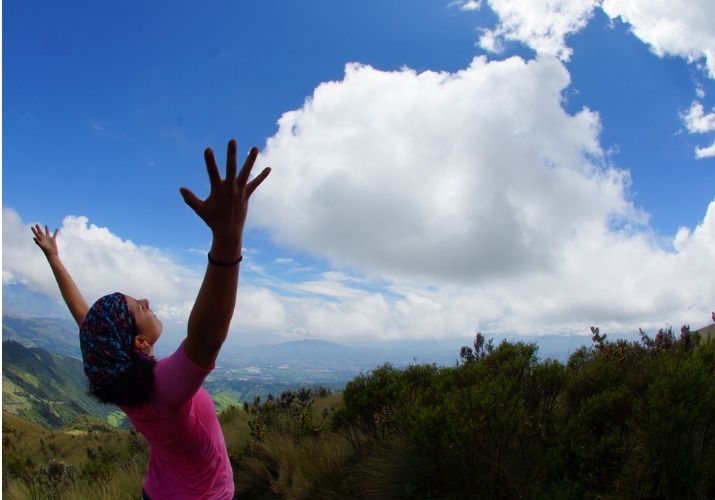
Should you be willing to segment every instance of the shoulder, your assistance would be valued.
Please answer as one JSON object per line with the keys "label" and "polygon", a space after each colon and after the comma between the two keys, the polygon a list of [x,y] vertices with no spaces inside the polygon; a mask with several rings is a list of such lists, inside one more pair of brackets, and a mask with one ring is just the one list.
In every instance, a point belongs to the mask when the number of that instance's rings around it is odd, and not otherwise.
{"label": "shoulder", "polygon": [[154,369],[165,371],[180,370],[205,376],[211,372],[215,366],[214,364],[208,368],[201,367],[190,358],[186,350],[186,339],[184,339],[172,354],[157,361],[156,368]]}
{"label": "shoulder", "polygon": [[168,406],[173,407],[180,406],[188,402],[200,388],[211,369],[199,367],[189,358],[184,349],[184,342],[182,342],[173,354],[157,362],[154,372],[153,398],[156,404],[162,407]]}

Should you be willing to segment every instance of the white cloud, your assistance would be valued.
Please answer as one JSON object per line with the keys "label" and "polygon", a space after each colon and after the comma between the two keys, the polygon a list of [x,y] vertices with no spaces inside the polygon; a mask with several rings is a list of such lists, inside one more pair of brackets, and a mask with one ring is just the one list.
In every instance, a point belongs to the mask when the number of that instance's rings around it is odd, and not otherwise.
{"label": "white cloud", "polygon": [[648,44],[658,56],[671,55],[685,58],[692,62],[704,58],[710,78],[715,78],[715,15],[715,3],[711,0],[603,0],[602,9],[612,18],[620,17],[632,26],[633,33],[644,42]]}
{"label": "white cloud", "polygon": [[[520,41],[533,49],[537,54],[554,56],[567,61],[572,53],[565,40],[568,36],[579,31],[586,26],[595,9],[599,7],[612,19],[620,18],[631,26],[631,32],[659,56],[678,56],[698,65],[702,60],[710,78],[715,78],[715,17],[715,3],[711,0],[551,0],[535,2],[531,0],[488,0],[489,5],[500,20],[494,29],[482,29],[479,45],[485,50],[495,53],[502,53],[505,40]],[[684,120],[689,131],[700,133],[713,130],[713,114],[703,114],[702,105],[696,103]],[[696,158],[715,156],[715,143],[709,147],[695,149]],[[702,100],[705,93],[701,86],[696,88],[696,95]]]}
{"label": "white cloud", "polygon": [[555,59],[541,59],[527,63],[517,58],[492,63],[478,57],[469,68],[454,74],[404,71],[382,72],[366,66],[348,65],[344,81],[322,84],[302,109],[282,115],[278,133],[268,141],[263,160],[280,172],[255,201],[254,221],[270,227],[278,240],[329,258],[336,266],[350,266],[387,276],[466,282],[507,274],[515,275],[554,265],[555,250],[564,246],[586,221],[607,224],[614,218],[637,223],[640,216],[625,197],[629,180],[625,172],[603,166],[598,141],[599,117],[587,108],[572,116],[561,108],[561,92],[570,82],[565,68]]}
{"label": "white cloud", "polygon": [[483,32],[479,40],[479,46],[483,49],[494,54],[501,54],[504,50],[504,46],[500,35],[493,30],[483,29],[479,31]]}
{"label": "white cloud", "polygon": [[[602,226],[596,226],[560,251],[557,266],[515,276],[506,274],[484,282],[464,283],[441,282],[428,285],[397,281],[387,286],[340,271],[323,272],[315,279],[287,287],[302,292],[300,296],[283,294],[251,283],[241,284],[230,339],[260,338],[264,341],[310,337],[333,339],[341,341],[465,337],[477,330],[490,334],[505,333],[584,333],[591,324],[598,324],[608,331],[635,331],[636,327],[654,328],[675,320],[702,324],[715,299],[715,286],[711,279],[715,254],[715,199],[703,222],[693,230],[681,228],[673,242],[675,253],[658,249],[644,233],[628,234],[609,231]],[[27,227],[12,210],[5,209],[3,216],[5,277],[13,281],[21,279],[36,290],[60,300],[50,270],[34,275],[27,269],[31,264],[40,270],[48,268],[35,245],[20,249],[27,240]],[[178,281],[184,295],[150,297],[155,305],[161,303],[161,319],[185,324],[196,290],[196,277],[191,270],[180,268],[173,273],[187,277]],[[70,268],[84,292],[95,289],[91,277],[98,264],[91,259],[79,260],[69,242],[63,242],[62,252],[66,261],[78,262]],[[109,276],[110,286],[99,288],[95,296],[119,288],[124,280],[139,282],[137,277]],[[85,235],[82,240],[97,246],[97,240]],[[18,266],[19,251],[29,262]],[[97,252],[111,253],[103,242]],[[138,296],[149,285],[141,282]],[[161,274],[172,274],[167,267]]]}
{"label": "white cloud", "polygon": [[683,115],[683,120],[689,132],[694,133],[705,133],[715,131],[715,108],[709,113],[705,113],[702,103],[697,102],[693,102],[688,112]]}
{"label": "white cloud", "polygon": [[683,229],[673,240],[675,251],[662,249],[646,227],[647,217],[630,203],[628,173],[608,165],[599,147],[599,117],[587,108],[571,116],[562,109],[561,93],[570,81],[564,66],[554,59],[542,58],[529,62],[516,58],[495,62],[477,58],[469,68],[455,74],[410,71],[384,72],[366,66],[348,65],[343,81],[322,84],[302,108],[282,115],[277,134],[269,140],[262,161],[273,166],[276,174],[251,209],[253,220],[269,228],[278,241],[329,259],[335,268],[390,281],[389,288],[370,292],[352,285],[343,274],[297,285],[301,291],[331,296],[330,302],[315,297],[281,298],[287,315],[284,331],[333,338],[377,338],[465,336],[477,328],[489,332],[545,333],[586,332],[591,324],[631,331],[638,327],[661,326],[669,321],[703,322],[715,299],[715,286],[709,278],[715,270],[715,201],[709,208],[703,223],[692,231]]}
{"label": "white cloud", "polygon": [[[60,228],[58,244],[62,260],[90,305],[102,295],[118,291],[140,298],[149,298],[152,307],[165,324],[172,326],[172,331],[185,333],[185,326],[199,288],[202,276],[199,271],[181,265],[159,249],[135,244],[114,234],[107,228],[90,224],[87,218],[82,216],[66,216]],[[17,211],[3,207],[3,284],[22,283],[32,290],[43,294],[59,302],[63,300],[45,257],[33,242],[29,223],[23,222]],[[241,286],[232,328],[255,335],[271,331],[279,331],[287,322],[284,307],[277,295],[265,288],[245,284]]]}
{"label": "white cloud", "polygon": [[[153,307],[164,319],[185,318],[199,284],[199,275],[179,265],[158,249],[137,245],[130,241],[121,239],[105,228],[90,224],[86,217],[66,216],[63,221],[58,238],[58,245],[63,262],[74,278],[89,304],[105,294],[120,291],[139,298],[148,296]],[[3,282],[6,283],[6,273],[10,276],[21,277],[30,289],[61,301],[61,296],[51,271],[43,254],[33,242],[29,224],[22,221],[18,213],[11,209],[3,208]]]}
{"label": "white cloud", "polygon": [[520,0],[488,0],[488,4],[498,17],[500,22],[494,29],[486,31],[479,43],[486,51],[501,47],[503,40],[515,40],[526,44],[538,53],[552,55],[567,61],[573,51],[566,45],[566,38],[585,27],[596,8],[600,7],[612,19],[619,18],[630,25],[635,36],[650,46],[654,53],[660,56],[668,55],[682,57],[691,62],[704,60],[710,78],[715,78],[715,22],[715,3],[710,0],[548,0],[542,1]]}
{"label": "white cloud", "polygon": [[[202,278],[199,272],[178,264],[159,249],[139,245],[115,235],[107,228],[90,224],[86,217],[68,216],[63,219],[58,238],[58,245],[63,262],[89,303],[106,294],[118,291],[140,298],[147,297],[163,322],[173,330],[170,339],[162,341],[161,352],[168,353],[167,344],[177,344],[179,339],[173,339],[173,333],[183,332]],[[374,296],[341,284],[361,281],[339,272],[325,272],[320,278],[289,286],[291,290],[307,294],[299,299],[280,295],[268,288],[245,282],[240,287],[232,328],[237,333],[230,336],[229,341],[247,338],[276,340],[292,331],[313,332],[325,338],[345,338],[342,334],[363,333],[366,322],[359,319],[373,316],[369,305],[375,303]],[[15,210],[3,208],[3,284],[22,284],[61,303],[62,299],[55,280],[44,256],[32,240],[29,223],[23,221]],[[353,319],[353,328],[334,328],[344,320]],[[377,318],[372,318],[373,332],[384,332]],[[325,295],[345,301],[331,305],[325,301]]]}
{"label": "white cloud", "polygon": [[358,290],[341,300],[328,302],[315,298],[281,298],[287,310],[285,332],[290,338],[309,336],[342,340],[380,340],[402,338],[435,338],[466,337],[478,329],[489,335],[501,333],[540,334],[571,333],[588,333],[590,325],[600,325],[605,331],[634,332],[639,328],[657,328],[675,322],[690,323],[696,327],[706,323],[715,297],[715,286],[711,279],[715,254],[715,199],[708,209],[704,221],[693,230],[682,228],[674,240],[675,253],[658,248],[646,234],[594,233],[575,242],[561,254],[562,265],[554,269],[491,281],[487,284],[454,285],[446,284],[431,287],[396,284],[389,288],[389,293]]}
{"label": "white cloud", "polygon": [[481,9],[481,0],[458,0],[450,3],[450,5],[458,5],[461,10],[468,11],[473,11]]}
{"label": "white cloud", "polygon": [[[702,103],[695,101],[692,104],[688,112],[682,115],[683,122],[690,133],[707,133],[715,131],[715,108],[709,113],[705,112]],[[701,159],[715,156],[715,140],[711,146],[702,148],[697,147],[695,151],[696,158]]]}
{"label": "white cloud", "polygon": [[546,0],[542,1],[524,0],[488,0],[489,5],[499,18],[498,26],[491,30],[486,30],[480,39],[480,45],[484,50],[500,52],[503,39],[523,42],[539,54],[555,56],[563,60],[568,60],[573,51],[567,46],[565,40],[567,36],[585,27],[592,14],[595,7],[599,4],[599,0]]}
{"label": "white cloud", "polygon": [[25,280],[18,280],[12,272],[3,268],[2,275],[2,284],[5,285],[26,284]]}
{"label": "white cloud", "polygon": [[250,334],[271,333],[279,332],[285,328],[288,321],[286,309],[279,295],[267,288],[248,286],[242,286],[239,290],[237,301],[236,313],[232,322],[235,329],[239,331],[250,332]]}
{"label": "white cloud", "polygon": [[715,140],[710,146],[702,148],[698,147],[696,148],[695,153],[696,157],[699,159],[713,157],[715,157]]}
{"label": "white cloud", "polygon": [[347,286],[339,281],[325,279],[323,280],[312,280],[300,283],[294,286],[296,290],[325,296],[325,297],[341,299],[352,298],[358,297],[364,295],[360,290]]}

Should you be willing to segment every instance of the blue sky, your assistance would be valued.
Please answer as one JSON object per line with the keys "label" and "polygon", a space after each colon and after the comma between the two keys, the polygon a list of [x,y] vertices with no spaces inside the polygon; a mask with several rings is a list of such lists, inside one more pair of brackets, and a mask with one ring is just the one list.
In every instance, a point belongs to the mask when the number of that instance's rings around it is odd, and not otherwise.
{"label": "blue sky", "polygon": [[[339,340],[468,337],[476,329],[497,333],[585,333],[591,324],[622,331],[682,322],[705,323],[715,305],[715,226],[715,29],[705,21],[715,15],[709,1],[671,2],[560,0],[558,12],[522,1],[444,2],[213,2],[199,6],[194,2],[113,3],[28,1],[3,3],[3,286],[5,310],[57,311],[58,293],[25,228],[34,221],[61,227],[62,253],[90,301],[117,288],[150,299],[169,329],[180,330],[196,292],[210,235],[177,194],[181,185],[205,195],[208,187],[201,150],[209,145],[222,155],[227,141],[234,136],[244,151],[257,144],[274,171],[256,196],[249,217],[241,293],[234,328],[245,338],[275,340],[311,337]],[[673,31],[657,29],[667,20]]]}

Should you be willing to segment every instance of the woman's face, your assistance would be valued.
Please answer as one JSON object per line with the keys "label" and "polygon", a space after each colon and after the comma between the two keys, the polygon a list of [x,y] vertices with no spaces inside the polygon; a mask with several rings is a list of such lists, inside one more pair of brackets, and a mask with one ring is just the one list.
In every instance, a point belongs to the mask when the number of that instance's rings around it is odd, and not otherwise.
{"label": "woman's face", "polygon": [[150,308],[148,299],[135,299],[131,296],[125,295],[130,313],[132,314],[137,330],[137,339],[148,344],[151,348],[159,338],[162,331],[162,324]]}

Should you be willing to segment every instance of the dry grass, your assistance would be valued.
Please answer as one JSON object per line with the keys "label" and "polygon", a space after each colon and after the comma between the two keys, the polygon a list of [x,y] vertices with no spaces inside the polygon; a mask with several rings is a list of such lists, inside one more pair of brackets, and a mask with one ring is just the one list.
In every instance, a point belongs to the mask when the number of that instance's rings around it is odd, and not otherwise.
{"label": "dry grass", "polygon": [[235,478],[237,493],[254,495],[253,498],[282,498],[294,500],[313,499],[334,499],[345,498],[341,491],[345,478],[347,461],[353,456],[353,450],[346,439],[329,431],[329,416],[341,399],[334,394],[317,398],[311,409],[312,422],[310,432],[301,427],[297,417],[286,414],[279,415],[268,427],[267,433],[261,442],[250,442],[241,460]]}
{"label": "dry grass", "polygon": [[[352,447],[345,439],[329,430],[329,416],[343,399],[338,395],[327,395],[316,399],[311,409],[312,424],[310,429],[301,428],[296,417],[289,415],[279,415],[260,444],[252,440],[248,423],[252,416],[241,407],[232,407],[221,413],[220,420],[228,450],[233,462],[240,464],[235,474],[237,493],[249,498],[321,499],[345,498],[341,491],[347,469],[346,464],[353,456]],[[104,432],[50,431],[10,415],[3,421],[4,435],[13,446],[3,446],[3,456],[31,456],[40,467],[45,467],[52,458],[75,467],[75,480],[63,489],[61,498],[68,500],[100,499],[139,499],[146,470],[145,460],[131,456],[129,443],[131,436],[127,431]],[[109,478],[93,481],[83,478],[79,473],[82,463],[87,461],[87,449],[100,447],[116,453],[116,462]],[[3,474],[3,497],[13,499],[32,499],[30,492],[19,479]],[[54,450],[59,450],[64,456],[55,455]]]}

